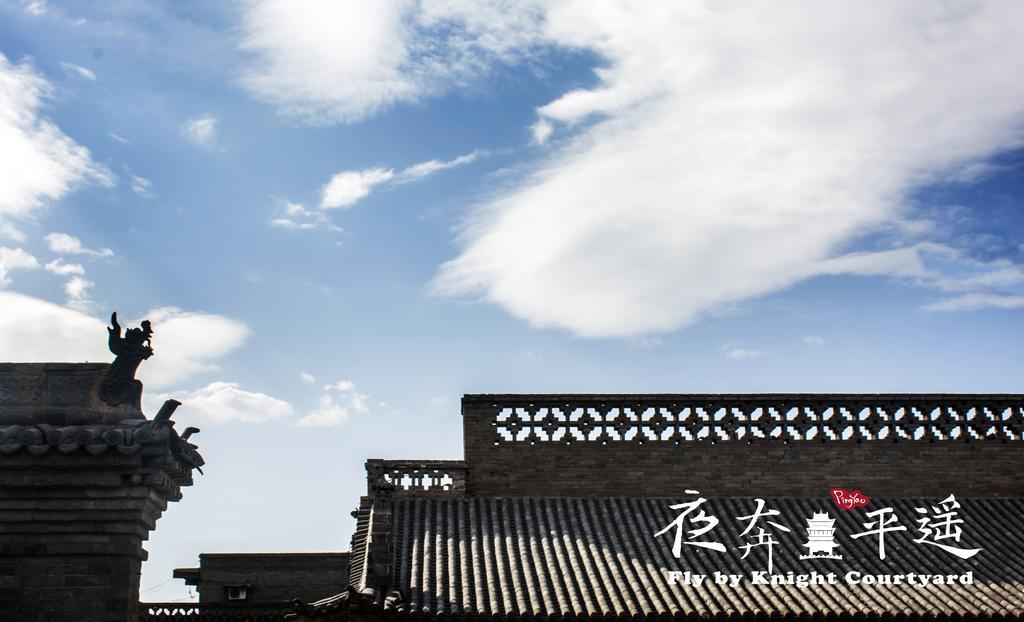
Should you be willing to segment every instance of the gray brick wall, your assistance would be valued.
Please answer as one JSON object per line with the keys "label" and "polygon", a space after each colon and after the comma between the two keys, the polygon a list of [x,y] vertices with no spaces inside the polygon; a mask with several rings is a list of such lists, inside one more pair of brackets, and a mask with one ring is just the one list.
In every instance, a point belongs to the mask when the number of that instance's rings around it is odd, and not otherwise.
{"label": "gray brick wall", "polygon": [[[1024,442],[992,440],[968,442],[960,440],[934,441],[790,441],[772,440],[709,442],[593,442],[499,442],[495,425],[496,403],[485,396],[466,396],[463,402],[464,432],[464,456],[468,467],[467,494],[482,496],[678,496],[686,489],[696,489],[705,495],[827,496],[831,487],[859,489],[866,495],[891,496],[1004,496],[1024,494]],[[567,397],[543,396],[553,402]]]}
{"label": "gray brick wall", "polygon": [[284,602],[299,598],[308,603],[342,592],[347,582],[349,553],[295,553],[275,554],[271,553],[235,554],[224,553],[220,554],[204,554],[200,555],[199,584],[200,603],[217,603],[228,602],[226,586],[249,585],[247,602]]}

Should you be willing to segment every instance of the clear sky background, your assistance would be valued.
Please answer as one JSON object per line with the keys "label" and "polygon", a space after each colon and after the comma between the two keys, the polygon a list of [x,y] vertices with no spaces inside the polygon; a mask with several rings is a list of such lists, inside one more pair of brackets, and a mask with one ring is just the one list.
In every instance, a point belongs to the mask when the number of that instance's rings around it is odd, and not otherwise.
{"label": "clear sky background", "polygon": [[149,414],[167,397],[181,399],[178,426],[194,425],[209,468],[163,516],[148,545],[141,590],[144,600],[188,599],[172,568],[194,565],[200,552],[347,550],[367,458],[460,458],[459,396],[472,392],[1020,392],[1024,369],[1024,4],[1012,2],[743,3],[473,1],[68,3],[0,0],[0,361],[109,360],[104,327],[110,314],[153,322],[155,357],[141,366]]}

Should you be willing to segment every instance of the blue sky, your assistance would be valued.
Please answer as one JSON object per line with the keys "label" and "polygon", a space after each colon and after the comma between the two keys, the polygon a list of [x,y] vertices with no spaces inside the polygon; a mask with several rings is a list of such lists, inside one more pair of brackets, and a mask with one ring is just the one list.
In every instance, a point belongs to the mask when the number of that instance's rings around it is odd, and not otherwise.
{"label": "blue sky", "polygon": [[643,9],[588,2],[417,2],[61,3],[34,0],[0,4],[0,360],[107,360],[104,325],[110,312],[154,322],[156,356],[141,368],[150,413],[167,396],[184,402],[175,419],[203,429],[197,438],[210,468],[165,515],[150,542],[142,589],[145,600],[188,598],[170,569],[193,564],[199,552],[345,550],[367,457],[456,458],[462,453],[458,397],[467,392],[1020,392],[1024,286],[1024,84],[1016,77],[1024,63],[1023,8],[1013,3],[821,5],[649,4]]}

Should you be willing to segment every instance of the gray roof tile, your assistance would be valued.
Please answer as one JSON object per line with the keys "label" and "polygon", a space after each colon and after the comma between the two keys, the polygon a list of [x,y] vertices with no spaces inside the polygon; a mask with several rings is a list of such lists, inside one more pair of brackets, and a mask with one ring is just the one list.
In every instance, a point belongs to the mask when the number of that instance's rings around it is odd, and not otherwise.
{"label": "gray roof tile", "polygon": [[[755,505],[751,498],[714,498],[701,508],[722,520],[713,534],[729,548],[726,554],[685,546],[681,560],[671,556],[671,533],[655,539],[653,535],[677,516],[668,506],[679,500],[640,498],[394,498],[392,510],[393,578],[389,591],[402,594],[385,607],[395,612],[465,616],[596,616],[639,617],[662,616],[830,615],[1020,616],[1024,607],[1024,498],[960,499],[964,546],[981,547],[980,554],[963,561],[937,548],[912,542],[918,535],[914,508],[937,500],[905,499],[873,500],[868,509],[892,506],[908,531],[886,534],[886,560],[878,560],[877,537],[849,538],[864,529],[864,509],[841,512],[824,499],[768,499],[767,506],[783,512],[776,520],[791,527],[792,533],[779,533],[774,553],[775,573],[837,572],[839,584],[807,587],[751,585],[750,571],[766,569],[767,559],[760,547],[740,561],[738,516],[749,514]],[[842,560],[800,560],[807,517],[824,509],[835,519]],[[972,570],[975,584],[915,587],[904,585],[848,586],[841,577],[851,569],[866,574],[960,574]],[[746,575],[738,587],[668,585],[667,570],[688,570],[708,575],[717,570]]]}

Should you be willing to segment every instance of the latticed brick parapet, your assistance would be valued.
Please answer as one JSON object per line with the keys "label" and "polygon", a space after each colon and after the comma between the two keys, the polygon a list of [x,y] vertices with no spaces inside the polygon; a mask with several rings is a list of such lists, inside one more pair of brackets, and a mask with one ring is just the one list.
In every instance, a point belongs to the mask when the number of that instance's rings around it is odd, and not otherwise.
{"label": "latticed brick parapet", "polygon": [[495,444],[522,442],[600,443],[619,442],[693,442],[752,441],[770,439],[789,441],[877,441],[1024,440],[1024,395],[816,395],[812,394],[716,395],[696,395],[580,396],[534,395],[468,396],[474,407],[489,411]]}
{"label": "latticed brick parapet", "polygon": [[386,485],[393,486],[393,493],[400,495],[405,494],[451,496],[460,496],[465,492],[466,472],[466,462],[451,460],[391,460],[371,459],[366,462],[368,494],[373,494],[375,486]]}
{"label": "latticed brick parapet", "polygon": [[291,612],[293,606],[291,602],[243,604],[225,603],[212,604],[161,602],[139,603],[138,622],[280,622]]}
{"label": "latticed brick parapet", "polygon": [[527,395],[466,395],[462,401],[467,495],[551,495],[560,496],[623,495],[660,496],[689,488],[708,494],[821,496],[831,487],[859,488],[878,495],[1020,494],[1024,488],[1024,395],[821,394]]}

